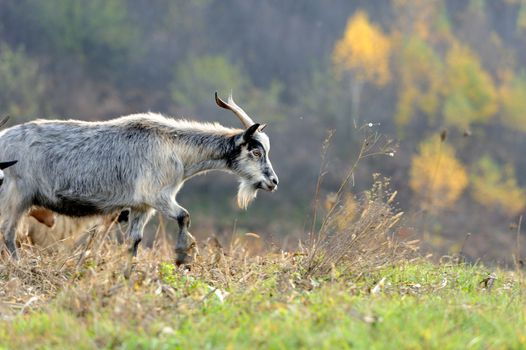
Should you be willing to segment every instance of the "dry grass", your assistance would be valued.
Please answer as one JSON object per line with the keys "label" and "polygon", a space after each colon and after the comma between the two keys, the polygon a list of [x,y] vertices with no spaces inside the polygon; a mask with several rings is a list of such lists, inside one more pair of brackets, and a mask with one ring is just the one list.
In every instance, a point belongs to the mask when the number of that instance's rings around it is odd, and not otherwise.
{"label": "dry grass", "polygon": [[[253,233],[235,237],[230,244],[222,246],[214,237],[201,244],[199,257],[190,269],[174,266],[173,242],[168,241],[161,222],[153,249],[140,248],[137,259],[129,259],[128,245],[118,245],[105,230],[92,232],[84,244],[72,252],[42,250],[28,246],[21,247],[20,261],[14,261],[4,254],[0,258],[0,347],[21,349],[26,348],[150,348],[154,349],[183,348],[350,348],[419,348],[465,348],[475,340],[489,348],[520,347],[524,345],[524,333],[522,277],[505,272],[457,264],[433,265],[423,259],[409,263],[415,252],[415,242],[398,242],[391,233],[402,215],[392,206],[396,193],[389,192],[386,181],[378,180],[370,191],[365,192],[356,205],[338,197],[321,227],[319,239],[295,252],[260,251],[261,238]],[[477,331],[484,336],[473,338]]]}
{"label": "dry grass", "polygon": [[397,192],[389,192],[389,183],[387,179],[380,179],[379,175],[375,175],[375,181],[371,190],[365,192],[356,206],[355,201],[344,201],[342,195],[337,196],[321,226],[316,239],[308,250],[305,262],[305,272],[307,276],[324,276],[336,273],[341,274],[357,274],[364,273],[403,261],[413,256],[418,249],[418,241],[404,242],[398,241],[394,235],[392,230],[402,217],[403,213],[396,210],[393,204]]}
{"label": "dry grass", "polygon": [[[79,317],[96,314],[99,309],[111,310],[112,317],[124,317],[145,322],[154,318],[162,318],[167,310],[172,314],[175,308],[184,312],[195,307],[213,295],[226,295],[227,290],[252,290],[271,280],[275,282],[279,292],[285,295],[291,291],[310,290],[317,284],[316,280],[354,275],[381,268],[405,259],[415,246],[397,242],[391,235],[391,230],[402,215],[392,208],[394,194],[386,195],[384,182],[378,181],[372,190],[365,193],[360,203],[358,216],[345,227],[336,227],[334,223],[343,215],[349,215],[344,206],[332,211],[320,235],[320,240],[295,252],[265,252],[258,254],[252,253],[262,242],[258,235],[251,233],[236,238],[225,248],[213,237],[200,247],[201,254],[190,269],[176,268],[173,264],[173,243],[168,241],[161,223],[153,249],[141,248],[136,259],[130,259],[126,244],[120,245],[110,238],[107,230],[91,232],[85,244],[68,253],[63,250],[52,252],[29,246],[21,247],[20,261],[13,261],[4,253],[0,258],[0,308],[3,319],[9,319],[21,314],[59,304]],[[198,293],[194,293],[196,288],[203,289]]]}
{"label": "dry grass", "polygon": [[326,215],[321,221],[320,227],[316,230],[316,224],[319,206],[320,187],[327,168],[326,156],[333,134],[330,132],[323,145],[320,171],[316,185],[312,224],[310,238],[304,251],[306,258],[302,263],[302,274],[307,278],[342,275],[347,274],[359,274],[384,267],[388,264],[393,264],[410,256],[418,249],[417,242],[401,243],[396,241],[392,233],[392,229],[399,221],[403,213],[397,211],[393,204],[397,192],[389,193],[389,179],[380,179],[380,174],[374,174],[374,183],[372,188],[364,193],[359,203],[355,200],[349,190],[354,184],[354,178],[355,172],[360,162],[369,157],[382,156],[393,156],[395,152],[395,146],[392,141],[373,130],[373,123],[368,123],[357,130],[362,133],[363,140],[355,160],[351,165],[337,191],[331,195]]}
{"label": "dry grass", "polygon": [[[105,232],[97,232],[84,244],[71,253],[60,251],[52,252],[28,246],[21,247],[20,261],[14,261],[4,252],[0,258],[0,310],[3,318],[8,319],[20,314],[45,307],[52,301],[59,302],[75,314],[80,316],[111,305],[116,317],[123,313],[133,317],[143,317],[142,313],[148,311],[148,318],[160,316],[167,307],[173,312],[174,305],[186,308],[201,300],[194,300],[195,293],[186,293],[185,289],[192,288],[190,280],[198,280],[204,285],[210,286],[210,293],[231,288],[234,283],[236,287],[250,288],[255,282],[269,278],[269,271],[282,272],[293,271],[297,263],[297,255],[285,253],[250,256],[251,241],[260,239],[253,233],[236,239],[225,250],[216,239],[210,239],[201,249],[202,254],[189,270],[183,267],[175,268],[173,264],[172,243],[167,241],[164,235],[160,234],[152,249],[140,249],[137,258],[130,260],[127,245],[120,245],[109,239]],[[150,300],[151,305],[144,305],[144,295],[152,295],[159,296]],[[187,281],[187,285],[173,285],[172,280],[182,278]],[[200,298],[210,297],[207,293]]]}
{"label": "dry grass", "polygon": [[[57,300],[79,316],[111,304],[117,315],[122,312],[130,313],[135,317],[144,316],[144,301],[138,302],[141,295],[156,295],[148,306],[149,317],[159,316],[165,308],[173,309],[174,304],[186,308],[201,301],[184,292],[192,284],[175,286],[171,279],[184,277],[188,281],[197,281],[209,287],[211,293],[218,291],[250,289],[269,279],[275,279],[279,288],[283,290],[300,289],[312,289],[313,279],[378,269],[406,258],[413,247],[396,242],[391,235],[391,229],[398,221],[401,215],[392,208],[393,195],[385,197],[385,183],[378,181],[372,190],[365,193],[361,202],[357,219],[350,221],[347,227],[337,229],[334,222],[347,211],[344,206],[331,212],[331,216],[323,227],[319,240],[297,252],[285,252],[253,254],[253,247],[261,244],[259,236],[251,233],[233,239],[229,246],[223,247],[214,237],[201,245],[201,254],[190,270],[173,266],[172,242],[168,241],[161,223],[153,249],[140,249],[138,258],[131,260],[126,245],[119,245],[109,238],[107,230],[92,232],[84,244],[69,254],[62,250],[51,252],[28,246],[21,247],[20,261],[14,261],[4,252],[0,258],[0,302],[3,318],[9,318],[28,311],[44,307],[53,300]],[[204,293],[200,298],[209,298],[208,293]]]}

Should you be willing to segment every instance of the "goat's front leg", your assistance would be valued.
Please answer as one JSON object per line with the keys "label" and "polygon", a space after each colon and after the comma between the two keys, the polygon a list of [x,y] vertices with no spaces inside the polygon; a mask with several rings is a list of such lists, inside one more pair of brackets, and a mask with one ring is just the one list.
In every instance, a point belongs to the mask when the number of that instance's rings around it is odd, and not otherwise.
{"label": "goat's front leg", "polygon": [[150,209],[142,210],[132,209],[130,215],[131,213],[131,218],[129,226],[129,235],[132,241],[132,245],[129,249],[133,257],[137,255],[138,246],[142,240],[144,228],[154,212],[154,210]]}
{"label": "goat's front leg", "polygon": [[176,264],[178,265],[191,263],[195,258],[198,252],[195,238],[190,233],[188,229],[190,226],[190,216],[187,210],[176,203],[175,199],[168,199],[170,200],[160,201],[157,209],[166,216],[174,220],[178,223],[179,229],[175,251],[176,253]]}
{"label": "goat's front leg", "polygon": [[177,239],[176,248],[176,262],[178,265],[190,263],[195,260],[196,255],[198,254],[198,250],[195,238],[191,235],[188,229],[190,226],[190,216],[186,209],[179,206],[181,210],[177,220],[179,227],[179,234]]}

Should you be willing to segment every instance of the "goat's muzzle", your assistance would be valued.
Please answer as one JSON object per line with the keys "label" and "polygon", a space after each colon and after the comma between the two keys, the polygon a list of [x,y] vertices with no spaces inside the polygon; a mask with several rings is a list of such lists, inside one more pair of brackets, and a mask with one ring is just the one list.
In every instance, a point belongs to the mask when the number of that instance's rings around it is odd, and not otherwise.
{"label": "goat's muzzle", "polygon": [[263,181],[258,182],[255,186],[258,189],[260,189],[271,192],[275,192],[277,190],[279,181],[277,177],[273,176]]}

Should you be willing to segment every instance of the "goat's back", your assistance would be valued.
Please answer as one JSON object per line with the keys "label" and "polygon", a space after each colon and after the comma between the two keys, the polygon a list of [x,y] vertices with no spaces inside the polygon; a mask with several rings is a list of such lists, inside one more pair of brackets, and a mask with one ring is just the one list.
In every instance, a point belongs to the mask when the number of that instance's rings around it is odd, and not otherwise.
{"label": "goat's back", "polygon": [[17,166],[11,169],[11,181],[15,181],[18,189],[32,204],[44,207],[60,213],[72,216],[82,216],[113,212],[120,207],[131,206],[134,200],[140,202],[141,198],[137,192],[138,186],[145,193],[149,188],[143,184],[154,183],[158,185],[176,178],[181,169],[177,168],[178,156],[174,146],[177,135],[173,134],[174,129],[167,118],[154,115],[135,115],[104,122],[60,121],[39,120],[15,126],[0,132],[0,158],[8,158],[19,159]]}

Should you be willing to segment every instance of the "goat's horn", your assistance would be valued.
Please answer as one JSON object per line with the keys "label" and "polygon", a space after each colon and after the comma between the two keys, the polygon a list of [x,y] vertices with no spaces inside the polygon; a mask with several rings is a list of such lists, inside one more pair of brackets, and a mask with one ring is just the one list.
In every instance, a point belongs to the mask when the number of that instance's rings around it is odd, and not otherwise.
{"label": "goat's horn", "polygon": [[254,124],[255,124],[252,120],[243,109],[236,104],[233,99],[231,93],[228,99],[228,103],[221,100],[218,96],[217,92],[215,92],[215,97],[216,103],[219,107],[230,110],[237,116],[245,127],[246,128],[248,128]]}
{"label": "goat's horn", "polygon": [[6,124],[10,117],[11,116],[7,116],[3,118],[0,122],[0,127],[1,127],[5,124]]}

